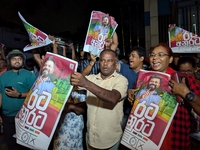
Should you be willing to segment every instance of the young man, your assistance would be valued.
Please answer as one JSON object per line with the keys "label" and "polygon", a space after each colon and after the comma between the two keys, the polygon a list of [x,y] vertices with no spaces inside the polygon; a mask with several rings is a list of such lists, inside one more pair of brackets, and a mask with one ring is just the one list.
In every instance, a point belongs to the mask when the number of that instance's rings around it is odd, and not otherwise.
{"label": "young man", "polygon": [[[134,46],[129,55],[129,65],[120,63],[117,64],[117,69],[116,67],[117,72],[118,72],[127,78],[128,82],[128,89],[133,89],[133,88],[138,76],[138,71],[139,73],[140,69],[144,69],[144,67],[143,67],[146,54],[146,50],[144,48],[135,46],[137,47],[135,47]],[[123,129],[124,129],[130,113],[132,106],[128,101],[129,100],[125,99],[124,104],[124,112],[123,125]]]}
{"label": "young man", "polygon": [[0,80],[0,105],[2,108],[3,114],[2,118],[3,120],[4,134],[5,132],[4,136],[3,134],[5,142],[9,149],[16,150],[23,150],[23,148],[16,144],[16,139],[12,136],[16,133],[15,128],[15,117],[22,105],[26,97],[36,78],[36,76],[31,72],[23,68],[25,64],[25,55],[19,50],[14,49],[9,54],[8,52],[7,58],[8,66],[9,70],[2,74]]}

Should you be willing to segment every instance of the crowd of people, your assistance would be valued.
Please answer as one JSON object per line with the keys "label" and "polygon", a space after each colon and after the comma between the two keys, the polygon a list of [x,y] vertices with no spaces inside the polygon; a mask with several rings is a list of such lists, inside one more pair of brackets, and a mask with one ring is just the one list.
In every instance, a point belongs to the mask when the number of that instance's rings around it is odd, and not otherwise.
{"label": "crowd of people", "polygon": [[[48,35],[52,42],[52,52],[61,55],[79,62],[78,70],[71,75],[70,81],[73,86],[86,90],[86,100],[78,105],[74,103],[66,103],[64,110],[55,134],[48,149],[59,150],[81,150],[85,149],[90,150],[119,150],[128,149],[120,143],[134,100],[134,96],[136,91],[136,83],[140,69],[150,70],[165,73],[171,75],[176,72],[184,75],[179,83],[171,79],[169,83],[173,93],[182,97],[184,102],[179,104],[174,117],[160,149],[163,150],[191,150],[190,137],[190,132],[199,130],[193,128],[192,116],[193,112],[200,116],[200,85],[198,73],[196,70],[199,59],[193,56],[179,56],[177,61],[173,61],[174,54],[168,44],[160,43],[151,48],[147,57],[145,48],[135,46],[130,50],[128,62],[127,64],[120,61],[116,52],[118,44],[117,32],[115,32],[112,38],[106,39],[105,48],[98,57],[90,53],[81,51],[79,58],[75,54],[74,44],[70,42],[68,47],[57,44],[54,36]],[[2,122],[4,129],[4,135],[5,142],[9,150],[18,150],[29,149],[17,144],[14,135],[16,131],[14,118],[21,107],[27,94],[34,83],[36,83],[34,88],[40,89],[40,94],[44,90],[50,92],[55,85],[50,82],[50,76],[53,72],[56,65],[55,61],[51,58],[44,59],[39,49],[32,50],[35,61],[42,73],[38,75],[26,69],[26,57],[22,51],[15,49],[11,51],[5,56],[2,48],[0,63],[0,105],[2,110],[0,120],[0,125]],[[155,90],[159,87],[162,80],[156,76],[152,76],[149,81],[148,88],[137,94],[142,100],[150,99],[151,103],[157,104],[160,99]],[[40,87],[41,82],[47,85],[45,90]],[[149,64],[147,67],[145,62],[149,57]],[[58,47],[61,47],[62,52],[59,52]]]}

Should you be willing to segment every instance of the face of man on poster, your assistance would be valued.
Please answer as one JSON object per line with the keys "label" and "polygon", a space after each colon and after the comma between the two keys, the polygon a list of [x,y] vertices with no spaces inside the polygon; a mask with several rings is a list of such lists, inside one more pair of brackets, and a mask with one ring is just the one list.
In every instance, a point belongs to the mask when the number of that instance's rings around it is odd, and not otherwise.
{"label": "face of man on poster", "polygon": [[148,87],[149,91],[153,92],[154,91],[158,88],[160,87],[160,80],[162,79],[158,78],[154,78],[156,77],[152,78],[151,78],[148,84]]}
{"label": "face of man on poster", "polygon": [[102,24],[104,27],[109,25],[109,20],[108,16],[104,16],[102,20]]}
{"label": "face of man on poster", "polygon": [[54,61],[50,60],[48,60],[44,63],[41,73],[41,75],[43,79],[47,79],[54,71],[55,65]]}

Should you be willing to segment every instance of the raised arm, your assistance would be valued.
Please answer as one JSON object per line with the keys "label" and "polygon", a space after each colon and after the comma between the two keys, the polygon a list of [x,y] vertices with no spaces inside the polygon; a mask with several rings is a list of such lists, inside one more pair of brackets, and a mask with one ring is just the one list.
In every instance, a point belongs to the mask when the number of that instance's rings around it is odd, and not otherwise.
{"label": "raised arm", "polygon": [[73,43],[70,45],[70,47],[72,50],[72,59],[75,60],[76,60],[75,49]]}
{"label": "raised arm", "polygon": [[94,55],[90,53],[90,58],[91,58],[89,63],[81,72],[84,76],[87,75],[89,75],[92,69],[92,68],[96,61],[97,55]]}
{"label": "raised arm", "polygon": [[42,64],[42,60],[39,53],[38,53],[36,49],[33,49],[32,52],[34,59],[39,66],[40,68]]}
{"label": "raised arm", "polygon": [[50,35],[48,35],[49,39],[52,41],[53,53],[58,54],[58,51],[56,41],[54,36]]}
{"label": "raised arm", "polygon": [[116,32],[115,31],[112,37],[113,38],[107,38],[105,41],[105,45],[106,49],[111,49],[115,51],[116,51],[116,50],[118,46],[118,37]]}

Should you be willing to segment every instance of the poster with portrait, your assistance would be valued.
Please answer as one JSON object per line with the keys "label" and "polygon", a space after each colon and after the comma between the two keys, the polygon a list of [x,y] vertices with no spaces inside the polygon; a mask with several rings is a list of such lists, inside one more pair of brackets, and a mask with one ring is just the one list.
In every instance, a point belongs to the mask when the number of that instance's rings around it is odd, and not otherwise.
{"label": "poster with portrait", "polygon": [[178,27],[174,24],[170,24],[169,27],[168,31],[169,41],[169,45],[174,53],[200,53],[200,36],[198,36],[198,35],[183,29],[183,28]]}
{"label": "poster with portrait", "polygon": [[90,52],[95,55],[99,56],[100,52],[105,48],[105,39],[110,38],[111,38],[116,29],[118,25],[117,23],[112,16],[109,16],[109,15],[99,11],[92,11],[88,28],[84,45],[83,51],[88,52]]}
{"label": "poster with portrait", "polygon": [[23,50],[24,51],[26,51],[41,47],[48,45],[53,42],[49,39],[47,34],[41,31],[27,22],[20,13],[19,11],[18,14],[27,32],[29,36],[29,39],[31,43],[25,46]]}
{"label": "poster with portrait", "polygon": [[47,52],[44,59],[39,75],[29,92],[20,110],[16,116],[15,119],[16,133],[17,143],[23,145],[32,149],[37,149],[44,150],[48,149],[48,147],[55,131],[63,109],[66,103],[71,92],[73,87],[70,83],[70,75],[77,70],[78,63],[75,61],[59,55]]}
{"label": "poster with portrait", "polygon": [[125,128],[121,142],[122,144],[131,149],[139,150],[143,149],[154,150],[159,150],[173,118],[177,109],[178,103],[177,103],[175,95],[171,94],[171,89],[168,85],[168,81],[171,79],[170,75],[159,72],[151,71],[140,70],[136,87],[140,89],[135,93],[135,100]]}

